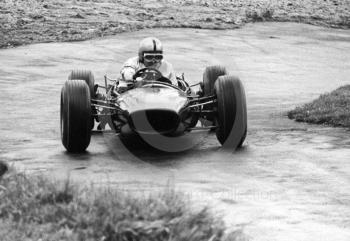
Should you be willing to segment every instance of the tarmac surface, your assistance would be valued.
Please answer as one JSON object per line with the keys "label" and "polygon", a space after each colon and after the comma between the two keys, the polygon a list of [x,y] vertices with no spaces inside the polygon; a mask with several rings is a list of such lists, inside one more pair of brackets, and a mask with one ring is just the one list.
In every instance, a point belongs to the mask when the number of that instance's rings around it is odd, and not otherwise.
{"label": "tarmac surface", "polygon": [[[117,186],[122,189],[138,192],[160,190],[169,186],[181,191],[200,203],[209,205],[223,215],[230,229],[243,229],[249,240],[329,240],[350,241],[350,130],[311,125],[290,121],[285,113],[296,106],[307,102],[342,85],[349,84],[350,68],[350,31],[325,28],[293,23],[261,23],[250,24],[239,30],[159,29],[145,30],[82,42],[37,44],[10,49],[0,50],[0,101],[2,108],[0,116],[0,159],[28,172],[38,172],[58,178],[69,178],[88,184]],[[123,61],[137,53],[138,42],[143,38],[151,35],[159,37],[163,42],[166,59],[173,64],[178,75],[183,72],[190,83],[201,81],[204,68],[217,63],[226,66],[230,73],[239,76],[245,85],[248,108],[248,135],[243,148],[234,153],[223,153],[214,134],[204,132],[188,135],[194,146],[188,150],[180,153],[162,152],[141,146],[126,148],[118,137],[112,134],[93,135],[87,154],[71,155],[66,152],[60,141],[59,122],[59,101],[61,88],[71,69],[90,69],[94,72],[96,81],[103,85],[103,74],[116,78]]]}

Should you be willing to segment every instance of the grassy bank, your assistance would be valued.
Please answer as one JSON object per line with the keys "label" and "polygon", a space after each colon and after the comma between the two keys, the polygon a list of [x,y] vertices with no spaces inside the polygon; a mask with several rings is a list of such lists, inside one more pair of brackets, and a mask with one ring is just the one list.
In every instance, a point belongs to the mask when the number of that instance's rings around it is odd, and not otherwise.
{"label": "grassy bank", "polygon": [[0,178],[0,236],[2,241],[27,240],[85,240],[110,240],[141,240],[145,241],[170,240],[189,240],[193,241],[206,240],[216,241],[223,240],[236,240],[232,235],[224,237],[224,226],[222,221],[214,216],[207,208],[194,208],[183,196],[168,190],[152,196],[133,196],[117,190],[108,188],[103,189],[91,188],[80,189],[69,182],[62,183],[54,182],[42,177],[32,177],[19,173],[12,172]]}
{"label": "grassy bank", "polygon": [[285,21],[300,22],[332,27],[350,28],[350,0],[344,0],[244,0],[215,0],[211,1],[201,0],[132,0],[128,1],[118,0],[64,0],[60,1],[52,0],[1,0],[0,5],[0,49],[25,44],[41,42],[74,41],[115,34],[127,31],[132,31],[147,28],[170,27],[183,27],[217,29],[233,29],[239,27],[248,22],[263,21]]}
{"label": "grassy bank", "polygon": [[333,92],[322,95],[317,99],[310,103],[304,105],[293,110],[288,113],[288,117],[297,121],[299,121],[317,124],[322,124],[329,125],[337,127],[350,127],[350,84],[339,88]]}

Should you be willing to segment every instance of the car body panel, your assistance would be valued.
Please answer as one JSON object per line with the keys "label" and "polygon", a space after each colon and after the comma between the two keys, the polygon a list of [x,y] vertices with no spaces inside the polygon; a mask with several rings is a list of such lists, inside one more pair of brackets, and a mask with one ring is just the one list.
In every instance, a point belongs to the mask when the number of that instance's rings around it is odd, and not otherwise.
{"label": "car body panel", "polygon": [[155,109],[159,109],[173,111],[179,113],[181,109],[185,106],[188,101],[187,95],[182,91],[175,88],[167,87],[158,87],[150,86],[148,87],[141,87],[129,90],[121,94],[118,98],[117,103],[122,110],[126,110],[130,114],[134,112],[142,110]]}

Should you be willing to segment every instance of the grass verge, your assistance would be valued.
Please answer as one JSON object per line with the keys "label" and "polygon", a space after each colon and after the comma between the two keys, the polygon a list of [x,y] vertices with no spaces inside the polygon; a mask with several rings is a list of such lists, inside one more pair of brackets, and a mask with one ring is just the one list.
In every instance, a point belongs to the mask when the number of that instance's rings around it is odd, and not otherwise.
{"label": "grass verge", "polygon": [[296,121],[317,124],[322,124],[329,125],[337,127],[350,127],[350,84],[345,86],[341,87],[330,93],[324,94],[317,99],[309,103],[288,112],[288,117],[291,119],[295,119]]}
{"label": "grass verge", "polygon": [[[170,190],[151,196],[135,196],[110,188],[104,189],[90,188],[80,189],[69,182],[56,183],[43,177],[30,177],[24,174],[12,171],[0,178],[0,236],[2,241],[25,240],[48,240],[52,241],[57,240],[100,240],[110,241],[117,240],[140,240],[144,241],[171,240],[189,240],[193,241],[206,240],[214,241],[227,240],[228,234],[225,238],[223,220],[214,216],[208,208],[193,208],[183,195]],[[230,240],[235,240],[231,235]]]}

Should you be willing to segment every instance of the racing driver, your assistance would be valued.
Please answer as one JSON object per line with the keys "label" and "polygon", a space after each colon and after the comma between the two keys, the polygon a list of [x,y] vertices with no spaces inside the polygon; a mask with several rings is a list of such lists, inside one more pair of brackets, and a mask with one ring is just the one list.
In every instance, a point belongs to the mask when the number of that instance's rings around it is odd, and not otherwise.
{"label": "racing driver", "polygon": [[162,44],[158,38],[152,37],[149,37],[142,39],[139,45],[138,56],[130,58],[124,63],[122,68],[120,72],[122,77],[126,81],[132,81],[135,73],[139,70],[146,67],[154,68],[160,71],[163,76],[167,78],[171,81],[173,85],[177,85],[176,77],[172,66],[170,63],[163,59],[163,48]]}

